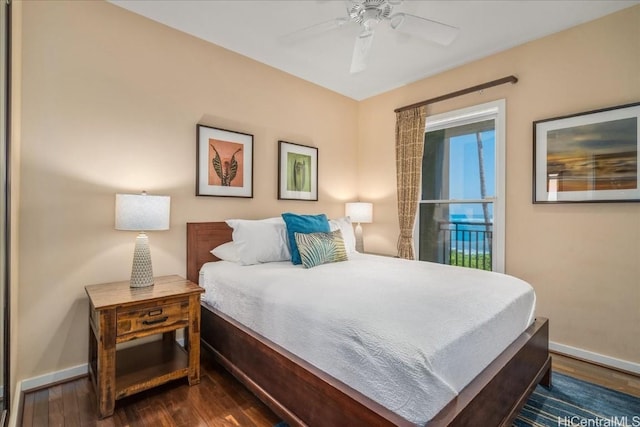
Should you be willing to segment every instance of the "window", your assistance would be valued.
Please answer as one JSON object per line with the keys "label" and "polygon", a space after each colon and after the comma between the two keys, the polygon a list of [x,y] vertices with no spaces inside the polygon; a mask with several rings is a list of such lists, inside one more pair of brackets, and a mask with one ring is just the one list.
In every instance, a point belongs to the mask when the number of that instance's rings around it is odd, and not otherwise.
{"label": "window", "polygon": [[504,133],[505,100],[501,100],[426,118],[425,143],[422,167],[422,194],[417,217],[416,236],[418,259],[426,261],[504,272]]}

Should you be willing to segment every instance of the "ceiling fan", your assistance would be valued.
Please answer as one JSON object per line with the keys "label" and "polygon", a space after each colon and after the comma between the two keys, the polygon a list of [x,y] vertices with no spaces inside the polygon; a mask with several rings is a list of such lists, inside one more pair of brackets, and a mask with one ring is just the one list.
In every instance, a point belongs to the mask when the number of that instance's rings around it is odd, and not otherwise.
{"label": "ceiling fan", "polygon": [[289,42],[317,35],[343,26],[349,23],[355,23],[361,27],[361,32],[356,38],[352,58],[350,73],[357,73],[363,71],[366,67],[366,60],[370,51],[376,26],[386,20],[391,29],[422,38],[445,46],[450,44],[457,36],[459,29],[449,25],[411,14],[399,12],[393,13],[394,7],[402,4],[404,0],[345,0],[347,12],[347,16],[340,17],[299,30],[287,35],[283,38]]}

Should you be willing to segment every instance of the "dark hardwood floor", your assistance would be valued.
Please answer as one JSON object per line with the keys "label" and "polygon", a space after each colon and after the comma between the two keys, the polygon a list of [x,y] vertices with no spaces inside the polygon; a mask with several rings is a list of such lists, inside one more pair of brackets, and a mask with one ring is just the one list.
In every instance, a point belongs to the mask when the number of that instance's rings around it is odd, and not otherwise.
{"label": "dark hardwood floor", "polygon": [[203,352],[201,358],[201,383],[190,387],[185,379],[175,381],[121,400],[117,401],[114,415],[103,420],[97,420],[95,392],[89,378],[85,377],[25,394],[24,399],[22,421],[19,425],[32,427],[63,426],[67,427],[84,426],[117,427],[122,426],[151,427],[164,426],[187,427],[203,426],[228,427],[246,426],[251,427],[271,427],[281,420],[219,365],[211,360],[207,353]]}
{"label": "dark hardwood floor", "polygon": [[562,373],[587,382],[593,383],[634,396],[640,397],[640,376],[608,368],[602,366],[559,354],[552,353],[552,367],[554,371]]}
{"label": "dark hardwood floor", "polygon": [[[116,402],[115,415],[101,421],[97,419],[95,394],[89,379],[85,377],[25,394],[21,426],[27,427],[63,426],[68,427],[83,426],[150,426],[194,427],[199,426],[242,427],[272,427],[280,419],[203,351],[201,366],[201,384],[189,387],[185,379],[179,380]],[[640,377],[599,366],[564,356],[553,354],[552,370],[640,397]]]}

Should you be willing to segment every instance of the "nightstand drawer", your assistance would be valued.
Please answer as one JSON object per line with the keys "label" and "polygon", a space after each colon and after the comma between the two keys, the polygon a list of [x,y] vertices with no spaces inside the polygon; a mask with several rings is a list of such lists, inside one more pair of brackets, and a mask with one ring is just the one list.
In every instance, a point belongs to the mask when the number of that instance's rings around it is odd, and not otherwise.
{"label": "nightstand drawer", "polygon": [[172,303],[161,305],[149,305],[126,309],[117,311],[117,330],[116,332],[118,337],[125,335],[157,328],[160,329],[179,323],[187,324],[189,317],[189,303],[187,299],[181,302]]}

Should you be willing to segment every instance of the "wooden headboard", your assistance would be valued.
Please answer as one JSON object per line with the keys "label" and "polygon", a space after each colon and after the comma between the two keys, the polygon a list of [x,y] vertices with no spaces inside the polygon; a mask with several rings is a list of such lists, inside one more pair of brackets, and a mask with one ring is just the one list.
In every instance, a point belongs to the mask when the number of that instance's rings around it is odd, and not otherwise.
{"label": "wooden headboard", "polygon": [[194,283],[198,284],[199,278],[199,271],[204,263],[220,260],[209,252],[213,249],[222,244],[232,240],[232,229],[224,222],[203,222],[201,223],[187,223],[187,279]]}

